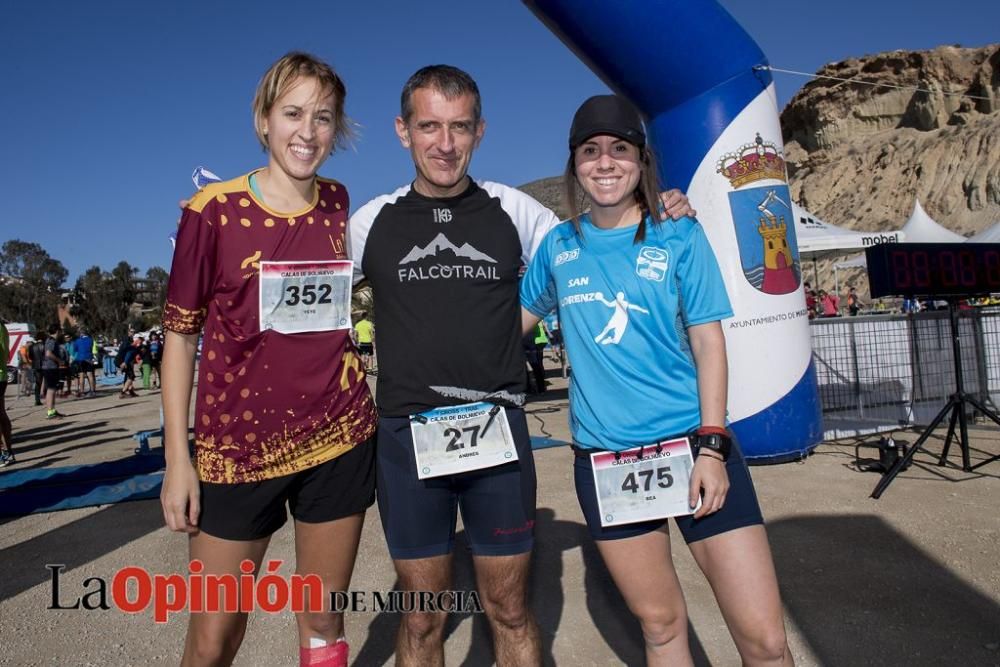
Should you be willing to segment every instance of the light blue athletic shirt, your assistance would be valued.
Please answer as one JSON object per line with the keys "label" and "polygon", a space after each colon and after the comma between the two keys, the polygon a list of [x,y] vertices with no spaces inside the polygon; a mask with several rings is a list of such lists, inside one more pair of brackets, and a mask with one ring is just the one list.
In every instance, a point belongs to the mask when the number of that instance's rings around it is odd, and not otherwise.
{"label": "light blue athletic shirt", "polygon": [[638,244],[632,243],[637,227],[609,230],[594,227],[587,215],[581,217],[582,240],[568,221],[549,231],[521,283],[521,304],[540,318],[556,307],[572,371],[570,387],[570,426],[575,443],[586,448],[621,450],[692,430],[701,425],[695,367],[686,330],[688,326],[720,320],[733,314],[716,259],[698,222],[689,218],[646,225],[646,239]]}

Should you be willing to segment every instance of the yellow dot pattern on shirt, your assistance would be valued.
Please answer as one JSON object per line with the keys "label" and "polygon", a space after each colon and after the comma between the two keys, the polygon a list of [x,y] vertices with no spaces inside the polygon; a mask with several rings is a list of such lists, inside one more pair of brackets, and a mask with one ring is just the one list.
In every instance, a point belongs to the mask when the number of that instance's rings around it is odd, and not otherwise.
{"label": "yellow dot pattern on shirt", "polygon": [[314,219],[312,216],[308,216],[307,219],[307,223],[311,225],[314,224]]}
{"label": "yellow dot pattern on shirt", "polygon": [[207,415],[202,415],[201,421],[204,426],[208,426],[211,424],[211,420],[209,416]]}
{"label": "yellow dot pattern on shirt", "polygon": [[217,337],[218,340],[221,344],[221,342],[225,342],[225,338],[224,334],[220,333],[219,333]]}
{"label": "yellow dot pattern on shirt", "polygon": [[232,383],[234,379],[234,375],[228,372],[224,374],[224,379],[226,383]]}
{"label": "yellow dot pattern on shirt", "polygon": [[332,192],[336,192],[337,191],[337,187],[336,185],[331,183],[329,187]]}
{"label": "yellow dot pattern on shirt", "polygon": [[256,434],[251,432],[252,433],[247,433],[245,436],[245,440],[249,443],[253,443],[256,439]]}
{"label": "yellow dot pattern on shirt", "polygon": [[206,378],[208,382],[213,382],[214,380],[214,375],[211,371],[206,374]]}
{"label": "yellow dot pattern on shirt", "polygon": [[324,225],[328,227],[331,226],[331,223],[329,219],[324,219]]}
{"label": "yellow dot pattern on shirt", "polygon": [[250,389],[245,388],[240,391],[240,396],[245,399],[249,397],[250,393]]}
{"label": "yellow dot pattern on shirt", "polygon": [[321,207],[324,207],[324,209],[327,205],[326,201],[321,199],[320,202]]}
{"label": "yellow dot pattern on shirt", "polygon": [[243,227],[248,228],[251,226],[251,222],[249,219],[245,218],[241,218],[240,222]]}
{"label": "yellow dot pattern on shirt", "polygon": [[241,198],[239,201],[239,205],[244,208],[249,207],[251,202],[249,200],[245,198]]}
{"label": "yellow dot pattern on shirt", "polygon": [[242,417],[244,421],[251,421],[253,418],[253,414],[251,411],[247,410],[242,413]]}
{"label": "yellow dot pattern on shirt", "polygon": [[219,401],[225,401],[226,399],[226,392],[222,392],[219,396]]}
{"label": "yellow dot pattern on shirt", "polygon": [[225,445],[231,445],[233,441],[233,440],[232,436],[228,435],[224,435],[222,439],[222,443]]}
{"label": "yellow dot pattern on shirt", "polygon": [[268,228],[270,228],[274,226],[275,225],[275,221],[271,218],[266,218],[264,221],[264,226]]}
{"label": "yellow dot pattern on shirt", "polygon": [[288,222],[289,226],[293,226],[296,224],[296,220],[294,217],[290,217],[289,219],[288,217]]}
{"label": "yellow dot pattern on shirt", "polygon": [[335,205],[335,209],[340,210],[341,210],[342,207],[340,203],[336,201]]}
{"label": "yellow dot pattern on shirt", "polygon": [[227,424],[231,421],[231,416],[225,413],[220,415],[220,420],[223,424]]}
{"label": "yellow dot pattern on shirt", "polygon": [[224,226],[228,223],[228,219],[226,215],[221,215],[220,218],[220,222],[222,226]]}
{"label": "yellow dot pattern on shirt", "polygon": [[216,200],[221,203],[226,203],[227,199],[226,195],[221,193],[216,196]]}
{"label": "yellow dot pattern on shirt", "polygon": [[205,401],[207,405],[213,405],[215,401],[215,397],[212,395],[208,395],[205,397]]}
{"label": "yellow dot pattern on shirt", "polygon": [[210,360],[214,360],[216,358],[216,354],[214,350],[210,350],[207,354],[207,358]]}

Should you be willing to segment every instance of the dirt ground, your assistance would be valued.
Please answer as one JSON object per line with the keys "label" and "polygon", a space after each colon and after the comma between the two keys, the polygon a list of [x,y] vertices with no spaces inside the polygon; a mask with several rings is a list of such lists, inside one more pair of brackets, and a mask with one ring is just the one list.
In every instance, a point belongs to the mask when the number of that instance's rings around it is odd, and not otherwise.
{"label": "dirt ground", "polygon": [[[806,461],[751,469],[764,512],[783,594],[791,648],[799,665],[1000,665],[1000,461],[966,474],[954,465],[936,466],[943,439],[936,433],[911,469],[900,475],[879,501],[868,497],[879,476],[854,470],[854,442],[823,443]],[[119,569],[133,565],[159,575],[187,571],[185,537],[165,530],[157,499],[0,519],[0,665],[176,665],[188,620],[183,612],[158,625],[149,611],[130,615],[118,610],[53,609],[52,564],[61,564],[59,605],[66,606],[95,587],[93,576],[109,581]],[[533,598],[547,663],[563,665],[642,664],[641,633],[609,579],[583,523],[572,486],[570,450],[558,447],[535,452],[539,480]],[[65,401],[59,407],[67,419],[49,423],[29,399],[17,399],[11,386],[6,397],[14,427],[18,463],[0,471],[0,478],[21,470],[117,461],[133,456],[133,432],[159,425],[159,393],[143,392],[139,399],[119,400],[111,387],[97,398]],[[710,589],[675,531],[675,561],[688,603],[696,664],[736,665],[740,662]],[[297,665],[294,621],[290,612],[253,614],[236,665]],[[392,661],[397,614],[364,612],[346,618],[354,665],[381,665]],[[395,580],[375,507],[368,514],[352,590],[391,591]],[[481,614],[453,614],[445,650],[449,665],[492,665],[491,642]],[[565,381],[556,378],[547,396],[528,405],[531,433],[568,440]],[[974,463],[1000,452],[1000,434],[994,426],[977,425],[971,431]],[[293,535],[288,524],[275,535],[267,557],[285,561],[281,574],[292,573]],[[472,589],[471,561],[460,533],[456,551],[456,590]],[[897,440],[913,442],[915,432],[898,432]]]}

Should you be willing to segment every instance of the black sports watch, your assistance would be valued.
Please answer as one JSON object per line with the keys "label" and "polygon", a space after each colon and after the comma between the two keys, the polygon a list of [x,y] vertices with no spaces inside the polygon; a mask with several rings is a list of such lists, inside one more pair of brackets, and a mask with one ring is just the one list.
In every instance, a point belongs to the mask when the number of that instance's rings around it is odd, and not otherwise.
{"label": "black sports watch", "polygon": [[691,443],[698,452],[702,449],[706,449],[714,451],[721,455],[723,463],[728,461],[732,447],[732,440],[728,434],[721,433],[701,434],[695,432],[690,438]]}

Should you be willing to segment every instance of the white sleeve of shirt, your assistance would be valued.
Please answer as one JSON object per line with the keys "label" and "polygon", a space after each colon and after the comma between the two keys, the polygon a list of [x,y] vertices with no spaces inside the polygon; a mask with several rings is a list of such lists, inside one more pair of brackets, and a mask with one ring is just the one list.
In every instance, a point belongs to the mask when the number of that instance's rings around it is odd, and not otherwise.
{"label": "white sleeve of shirt", "polygon": [[522,261],[528,266],[548,232],[560,222],[559,218],[549,209],[530,196],[514,188],[494,182],[484,181],[478,184],[491,196],[499,199],[502,207],[510,217],[517,230],[522,249]]}
{"label": "white sleeve of shirt", "polygon": [[372,226],[383,206],[394,203],[397,199],[408,193],[411,185],[406,185],[389,194],[376,197],[365,204],[350,217],[347,229],[347,238],[348,256],[353,262],[353,284],[357,285],[365,278],[362,267],[363,258],[368,236]]}

